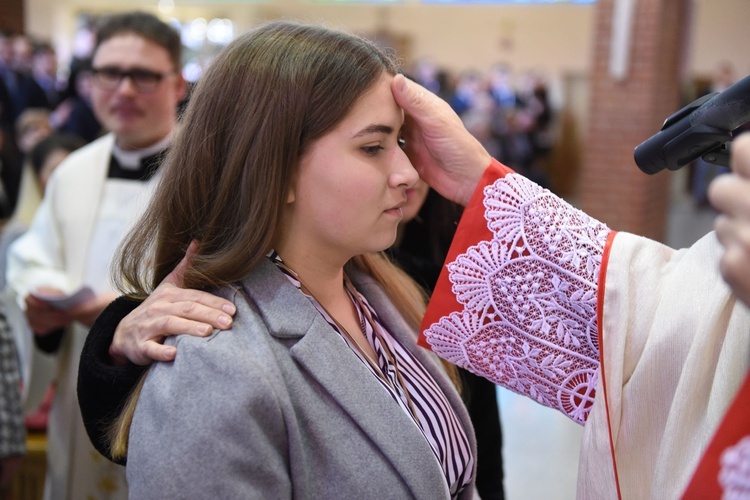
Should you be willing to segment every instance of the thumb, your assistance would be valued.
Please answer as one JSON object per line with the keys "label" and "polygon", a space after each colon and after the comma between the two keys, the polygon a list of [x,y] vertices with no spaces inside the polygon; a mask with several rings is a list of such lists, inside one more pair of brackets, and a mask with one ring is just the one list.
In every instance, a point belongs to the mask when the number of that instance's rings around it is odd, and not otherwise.
{"label": "thumb", "polygon": [[188,247],[184,256],[178,264],[164,279],[161,283],[168,283],[180,288],[183,286],[184,274],[190,264],[192,257],[197,253],[198,247],[198,240],[192,240]]}
{"label": "thumb", "polygon": [[408,79],[403,74],[397,74],[392,81],[391,87],[394,98],[399,106],[409,115],[418,119],[428,105],[427,94],[427,90],[419,84]]}

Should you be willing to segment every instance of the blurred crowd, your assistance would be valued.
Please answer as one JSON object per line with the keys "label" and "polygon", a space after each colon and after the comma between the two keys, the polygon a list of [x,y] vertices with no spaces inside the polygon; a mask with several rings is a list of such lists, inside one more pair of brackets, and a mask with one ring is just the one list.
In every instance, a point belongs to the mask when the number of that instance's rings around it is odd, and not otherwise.
{"label": "blurred crowd", "polygon": [[25,203],[29,203],[33,214],[33,194],[40,195],[39,187],[30,175],[34,148],[46,137],[64,135],[69,142],[73,136],[83,145],[101,136],[101,126],[93,112],[90,99],[91,86],[90,59],[85,56],[74,56],[68,65],[62,68],[58,66],[58,57],[54,46],[46,41],[36,40],[28,36],[0,33],[0,178],[2,182],[0,197],[0,218],[9,219]]}
{"label": "blurred crowd", "polygon": [[554,142],[554,115],[550,100],[548,83],[540,73],[531,71],[516,75],[508,64],[498,63],[485,70],[467,70],[455,75],[441,68],[431,59],[423,59],[416,62],[409,76],[446,100],[462,119],[468,130],[481,141],[493,157],[543,186],[548,188],[548,158]]}
{"label": "blurred crowd", "polygon": [[[104,133],[93,111],[90,98],[91,90],[90,53],[93,36],[91,28],[83,28],[76,36],[76,53],[67,65],[61,66],[53,44],[23,35],[11,35],[0,32],[0,181],[0,219],[7,219],[12,216],[21,196],[21,188],[29,189],[22,181],[25,163],[29,161],[33,147],[50,134],[66,134],[78,137],[85,145]],[[462,118],[470,132],[478,138],[493,156],[514,169],[547,187],[547,159],[554,143],[553,112],[549,97],[548,83],[541,74],[531,71],[515,75],[509,65],[499,63],[485,70],[467,70],[454,75],[426,57],[417,61],[408,71],[409,76],[445,99]]]}

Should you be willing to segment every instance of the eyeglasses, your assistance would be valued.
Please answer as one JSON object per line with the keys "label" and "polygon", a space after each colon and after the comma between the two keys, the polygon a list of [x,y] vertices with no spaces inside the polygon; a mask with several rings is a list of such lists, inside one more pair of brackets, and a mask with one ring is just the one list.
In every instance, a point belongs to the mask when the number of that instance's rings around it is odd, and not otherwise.
{"label": "eyeglasses", "polygon": [[124,78],[129,78],[138,92],[143,93],[153,92],[165,76],[174,73],[174,71],[160,73],[144,69],[135,69],[124,71],[115,67],[105,67],[101,68],[92,68],[93,81],[99,87],[105,90],[116,90],[120,85]]}

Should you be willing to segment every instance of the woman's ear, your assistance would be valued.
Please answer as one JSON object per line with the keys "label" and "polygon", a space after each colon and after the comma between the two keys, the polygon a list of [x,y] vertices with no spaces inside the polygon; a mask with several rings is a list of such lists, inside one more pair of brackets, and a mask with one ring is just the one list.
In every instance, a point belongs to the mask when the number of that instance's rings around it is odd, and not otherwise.
{"label": "woman's ear", "polygon": [[296,200],[296,188],[298,176],[298,172],[293,173],[287,188],[286,204],[293,204]]}

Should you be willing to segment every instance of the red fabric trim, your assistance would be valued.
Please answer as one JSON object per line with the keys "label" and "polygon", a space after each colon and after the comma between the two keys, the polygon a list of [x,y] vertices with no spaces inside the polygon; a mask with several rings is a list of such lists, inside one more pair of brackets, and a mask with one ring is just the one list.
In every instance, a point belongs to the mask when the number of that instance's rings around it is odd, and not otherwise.
{"label": "red fabric trim", "polygon": [[430,350],[429,345],[423,332],[441,318],[461,309],[452,291],[447,264],[454,261],[458,255],[465,252],[468,248],[484,240],[492,240],[492,234],[488,228],[484,215],[484,188],[514,171],[494,159],[485,171],[467,206],[464,211],[443,266],[420,327],[420,333],[417,344]]}
{"label": "red fabric trim", "polygon": [[682,498],[691,499],[721,498],[723,494],[722,488],[718,481],[721,467],[721,455],[728,448],[735,445],[744,437],[750,434],[750,414],[748,410],[750,403],[750,375],[748,375],[711,441],[702,458]]}
{"label": "red fabric trim", "polygon": [[616,231],[611,231],[608,236],[605,244],[602,256],[602,262],[600,267],[597,294],[597,319],[598,339],[600,359],[600,372],[604,393],[601,397],[604,397],[612,462],[617,491],[618,499],[622,499],[620,488],[616,462],[612,432],[609,406],[607,396],[607,386],[604,365],[605,360],[604,353],[603,324],[604,303],[606,283],[606,276],[610,253]]}

